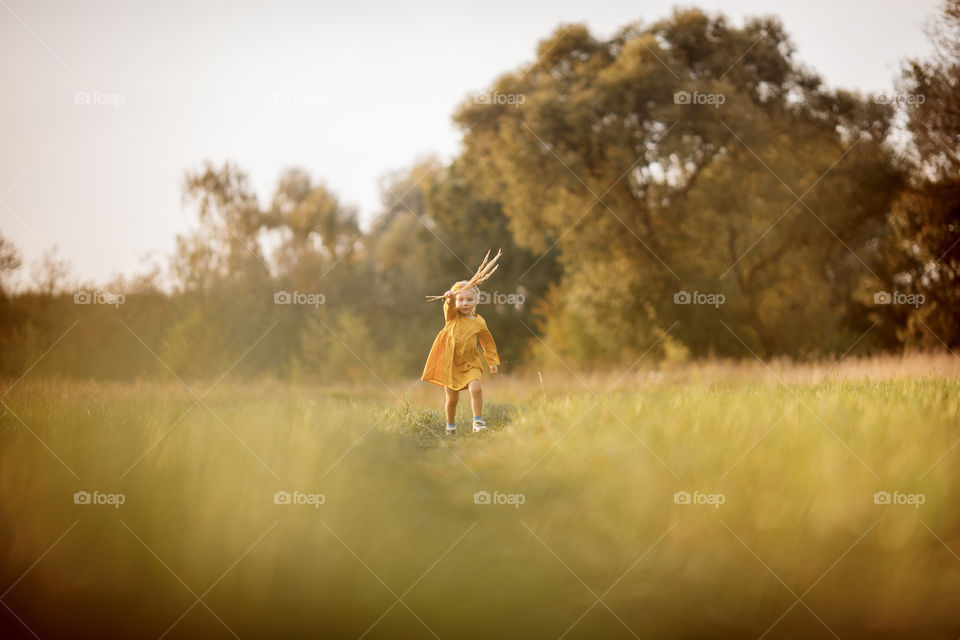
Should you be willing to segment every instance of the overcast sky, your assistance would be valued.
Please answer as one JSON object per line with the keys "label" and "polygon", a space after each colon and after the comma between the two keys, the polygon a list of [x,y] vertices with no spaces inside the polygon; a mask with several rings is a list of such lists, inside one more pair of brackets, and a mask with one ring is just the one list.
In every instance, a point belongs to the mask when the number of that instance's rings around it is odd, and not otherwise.
{"label": "overcast sky", "polygon": [[[386,0],[327,3],[201,0],[178,2],[0,0],[0,76],[4,97],[0,104],[0,231],[20,249],[28,265],[55,244],[78,276],[104,282],[113,274],[143,272],[150,263],[165,263],[176,234],[194,225],[195,211],[181,207],[180,190],[184,171],[198,169],[206,158],[218,164],[231,159],[248,173],[263,205],[268,202],[279,174],[287,167],[299,166],[325,181],[344,203],[358,205],[364,225],[379,208],[378,178],[432,152],[445,159],[456,153],[459,136],[449,117],[467,95],[484,90],[496,76],[533,60],[536,44],[560,23],[585,22],[595,36],[606,37],[628,22],[666,18],[676,3],[665,0],[515,1]],[[890,93],[903,58],[927,55],[931,49],[922,27],[939,9],[939,0],[797,0],[778,4],[756,0],[701,1],[696,6],[726,14],[738,27],[746,16],[777,13],[797,47],[799,60],[819,72],[829,86]]]}

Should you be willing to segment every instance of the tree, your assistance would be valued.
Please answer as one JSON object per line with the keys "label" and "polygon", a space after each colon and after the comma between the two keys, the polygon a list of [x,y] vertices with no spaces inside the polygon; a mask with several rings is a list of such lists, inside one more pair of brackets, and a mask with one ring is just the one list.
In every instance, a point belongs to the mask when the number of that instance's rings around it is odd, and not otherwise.
{"label": "tree", "polygon": [[270,273],[259,244],[259,236],[265,220],[245,173],[228,161],[219,170],[207,161],[200,172],[185,174],[182,197],[184,204],[197,203],[199,228],[191,233],[177,237],[177,249],[172,261],[172,270],[181,288],[185,290],[208,290],[228,282],[249,284],[269,279]]}
{"label": "tree", "polygon": [[902,100],[908,108],[908,127],[919,153],[923,171],[935,181],[956,178],[960,170],[960,90],[960,0],[944,0],[940,20],[931,24],[926,31],[934,48],[934,55],[928,60],[909,60],[902,76]]}
{"label": "tree", "polygon": [[19,251],[10,240],[6,238],[0,232],[0,299],[5,298],[8,286],[8,280],[12,272],[16,271],[22,264],[22,257]]}
{"label": "tree", "polygon": [[36,291],[44,296],[50,297],[62,293],[72,293],[76,286],[76,282],[71,277],[71,264],[66,260],[58,257],[59,249],[58,245],[52,245],[32,267],[32,278]]}
{"label": "tree", "polygon": [[890,305],[879,310],[886,317],[895,317],[904,325],[902,337],[904,341],[935,347],[945,344],[952,348],[960,345],[960,202],[960,48],[960,0],[949,0],[944,3],[941,18],[928,29],[936,53],[928,60],[909,60],[902,76],[901,94],[915,151],[912,182],[896,201],[890,216],[896,242],[891,260],[898,267],[897,282],[903,292],[923,297],[923,302],[910,306]]}
{"label": "tree", "polygon": [[[883,216],[903,179],[883,144],[893,110],[889,106],[853,93],[823,89],[819,78],[793,61],[793,46],[775,18],[751,19],[740,29],[698,10],[679,11],[647,28],[630,24],[609,40],[596,40],[583,25],[562,26],[539,46],[537,60],[518,71],[499,77],[484,98],[463,103],[454,118],[464,131],[464,169],[486,198],[501,203],[518,244],[542,253],[555,244],[564,278],[544,309],[548,345],[552,330],[564,326],[565,343],[554,345],[560,356],[579,361],[575,354],[596,353],[601,361],[633,361],[662,337],[667,329],[696,353],[745,354],[741,339],[759,355],[844,351],[869,325],[866,310],[855,301],[865,288],[875,290],[886,277],[878,251],[889,231]],[[722,294],[726,302],[717,306],[675,304],[674,296],[683,291]]]}
{"label": "tree", "polygon": [[[274,295],[276,287],[259,243],[262,229],[266,221],[245,173],[227,161],[219,170],[207,162],[198,173],[186,173],[183,186],[183,202],[197,204],[199,228],[177,238],[177,249],[171,261],[171,267],[179,288],[173,302],[174,320],[159,352],[164,364],[183,376],[215,376],[229,370],[239,373],[279,367],[284,355],[275,343],[284,337],[276,333],[261,341],[275,319]],[[255,343],[259,349],[246,353]]]}
{"label": "tree", "polygon": [[342,205],[336,196],[323,184],[314,184],[303,169],[292,168],[282,175],[275,191],[270,209],[265,216],[265,224],[268,229],[280,230],[281,244],[274,253],[280,279],[292,288],[304,290],[317,285],[318,278],[346,259],[361,238],[356,208]]}

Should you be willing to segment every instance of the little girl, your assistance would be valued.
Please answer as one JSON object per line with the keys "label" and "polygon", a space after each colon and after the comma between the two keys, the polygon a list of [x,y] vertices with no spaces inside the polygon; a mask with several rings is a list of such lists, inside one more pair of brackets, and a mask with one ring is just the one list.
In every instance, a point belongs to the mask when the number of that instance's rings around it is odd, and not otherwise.
{"label": "little girl", "polygon": [[443,296],[445,325],[435,339],[422,374],[422,380],[445,387],[446,434],[456,434],[455,415],[461,389],[468,388],[470,392],[473,412],[473,431],[478,432],[486,429],[486,423],[481,419],[482,401],[481,378],[482,363],[476,348],[478,339],[492,374],[496,374],[500,363],[494,341],[483,318],[474,312],[479,296],[479,290],[468,281],[458,281]]}

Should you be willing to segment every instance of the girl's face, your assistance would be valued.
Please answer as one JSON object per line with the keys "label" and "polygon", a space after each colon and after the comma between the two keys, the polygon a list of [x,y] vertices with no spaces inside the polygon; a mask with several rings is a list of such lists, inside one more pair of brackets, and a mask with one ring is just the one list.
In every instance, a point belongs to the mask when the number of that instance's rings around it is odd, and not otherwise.
{"label": "girl's face", "polygon": [[471,314],[477,303],[475,292],[472,290],[468,290],[457,294],[456,299],[456,303],[458,310],[462,313],[467,315]]}

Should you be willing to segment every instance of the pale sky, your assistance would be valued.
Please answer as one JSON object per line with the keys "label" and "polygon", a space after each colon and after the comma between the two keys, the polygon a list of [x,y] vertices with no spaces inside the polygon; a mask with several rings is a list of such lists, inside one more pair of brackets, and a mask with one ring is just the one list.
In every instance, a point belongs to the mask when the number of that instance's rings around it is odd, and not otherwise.
{"label": "pale sky", "polygon": [[[585,22],[596,37],[607,37],[630,21],[666,18],[676,3],[666,0],[568,0],[463,2],[428,0],[383,0],[338,3],[189,0],[181,2],[0,0],[0,80],[5,98],[0,103],[0,231],[21,250],[27,267],[55,243],[77,276],[103,283],[114,274],[144,272],[151,263],[165,264],[177,234],[194,225],[195,211],[180,206],[182,176],[208,159],[218,166],[230,159],[247,172],[263,206],[268,203],[279,175],[286,167],[299,166],[327,184],[344,203],[358,206],[365,225],[379,208],[378,178],[433,152],[446,159],[457,152],[459,135],[450,118],[458,102],[487,88],[496,76],[534,60],[536,45],[560,23]],[[922,26],[939,12],[939,0],[794,0],[777,4],[755,0],[703,0],[695,4],[711,13],[721,11],[738,27],[746,16],[777,13],[796,45],[798,59],[818,72],[829,86],[890,93],[902,59],[927,56],[931,49]]]}

